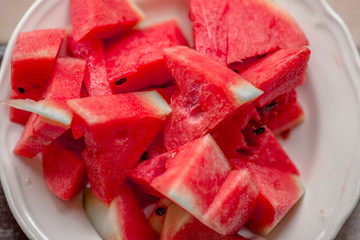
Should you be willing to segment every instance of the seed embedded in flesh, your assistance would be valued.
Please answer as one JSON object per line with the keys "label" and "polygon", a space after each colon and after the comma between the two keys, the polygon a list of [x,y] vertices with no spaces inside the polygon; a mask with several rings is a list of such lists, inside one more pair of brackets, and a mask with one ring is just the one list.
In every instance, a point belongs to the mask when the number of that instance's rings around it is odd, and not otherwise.
{"label": "seed embedded in flesh", "polygon": [[263,111],[264,114],[268,113],[271,109],[275,107],[277,104],[276,102],[272,101],[271,103],[266,105],[264,110]]}
{"label": "seed embedded in flesh", "polygon": [[155,211],[156,215],[161,216],[165,214],[166,212],[165,208],[161,207],[157,208]]}
{"label": "seed embedded in flesh", "polygon": [[115,85],[117,85],[117,86],[122,84],[126,82],[127,80],[127,78],[123,78],[119,79],[115,81]]}
{"label": "seed embedded in flesh", "polygon": [[24,93],[25,91],[25,89],[21,87],[18,87],[18,91],[21,93]]}
{"label": "seed embedded in flesh", "polygon": [[253,131],[255,135],[259,135],[264,133],[265,132],[265,128],[263,127],[259,127],[261,128],[258,128]]}
{"label": "seed embedded in flesh", "polygon": [[238,73],[240,72],[236,69],[234,69],[232,70],[236,73]]}

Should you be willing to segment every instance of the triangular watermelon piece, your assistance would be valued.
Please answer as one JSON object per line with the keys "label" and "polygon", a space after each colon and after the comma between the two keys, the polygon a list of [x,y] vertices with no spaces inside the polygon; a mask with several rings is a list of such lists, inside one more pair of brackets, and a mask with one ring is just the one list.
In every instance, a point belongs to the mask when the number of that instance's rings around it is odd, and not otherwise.
{"label": "triangular watermelon piece", "polygon": [[109,0],[105,1],[91,0],[70,0],[70,15],[74,33],[74,41],[88,40],[92,38],[98,38],[102,39],[117,34],[119,34],[130,29],[140,21],[143,17],[143,13],[129,0]]}
{"label": "triangular watermelon piece", "polygon": [[255,100],[256,106],[261,107],[269,103],[277,97],[288,92],[304,83],[306,78],[306,71],[308,67],[308,63],[311,51],[306,47],[298,48],[281,49],[265,56],[257,61],[245,70],[238,73],[250,82],[256,87],[265,92],[260,97]]}
{"label": "triangular watermelon piece", "polygon": [[107,77],[106,63],[104,51],[104,47],[102,41],[98,39],[93,39],[85,41],[74,41],[73,36],[70,32],[67,37],[67,43],[73,55],[79,58],[86,60],[86,67],[84,79],[84,84],[86,91],[89,96],[94,96],[111,95],[112,93]]}
{"label": "triangular watermelon piece", "polygon": [[227,38],[228,33],[226,28],[227,24],[228,1],[226,0],[221,1],[215,0],[190,0],[190,17],[193,23],[193,29],[194,41],[195,49],[200,52],[216,60],[224,65],[228,64],[227,63],[227,51],[228,53]]}
{"label": "triangular watermelon piece", "polygon": [[[37,30],[28,32],[20,33],[16,41],[11,59],[11,84],[12,90],[10,98],[13,99],[26,99],[39,100],[47,84],[52,71],[66,31],[62,29],[45,29],[43,30]],[[30,113],[15,109],[10,108],[10,120],[24,125],[29,117]]]}
{"label": "triangular watermelon piece", "polygon": [[77,127],[85,137],[86,149],[84,153],[84,157],[88,173],[89,180],[94,193],[104,204],[109,205],[110,203],[117,194],[119,189],[132,168],[136,165],[144,151],[147,149],[151,142],[162,127],[171,110],[165,100],[155,91],[149,91],[105,96],[100,96],[69,100],[68,103],[73,112]]}
{"label": "triangular watermelon piece", "polygon": [[[66,111],[68,108],[66,104],[66,99],[76,98],[80,98],[80,92],[84,74],[85,66],[85,61],[74,58],[65,57],[63,58],[58,58],[55,64],[54,70],[47,87],[45,90],[42,98],[49,102],[53,102],[55,106]],[[29,120],[26,124],[22,134],[15,147],[14,152],[16,154],[31,158],[39,153],[48,145],[66,131],[70,127],[45,117],[32,113],[32,114]]]}
{"label": "triangular watermelon piece", "polygon": [[253,100],[263,92],[256,88],[243,78],[231,70],[207,56],[201,54],[187,47],[178,46],[170,48],[164,50],[167,65],[178,85],[178,89],[172,97],[171,107],[173,112],[164,128],[164,144],[167,149],[173,149],[187,142],[204,135],[214,128],[238,108],[245,103]]}
{"label": "triangular watermelon piece", "polygon": [[166,68],[164,60],[163,48],[179,45],[188,45],[176,21],[170,20],[144,29],[140,29],[132,31],[126,35],[116,39],[112,39],[105,50],[108,77],[111,87],[115,93],[136,91],[151,87],[161,86],[172,80],[171,74]]}
{"label": "triangular watermelon piece", "polygon": [[227,63],[230,64],[236,62],[240,62],[248,58],[265,54],[281,48],[289,48],[306,46],[308,45],[308,41],[305,35],[297,23],[288,13],[272,2],[268,0],[229,0],[228,23],[228,48]]}
{"label": "triangular watermelon piece", "polygon": [[67,131],[57,139],[53,141],[50,145],[45,147],[42,160],[44,175],[44,180],[49,189],[59,198],[65,200],[69,200],[71,199],[83,190],[87,182],[87,178],[85,164],[82,157],[82,152],[85,148],[85,145],[82,140],[74,140],[70,131]]}

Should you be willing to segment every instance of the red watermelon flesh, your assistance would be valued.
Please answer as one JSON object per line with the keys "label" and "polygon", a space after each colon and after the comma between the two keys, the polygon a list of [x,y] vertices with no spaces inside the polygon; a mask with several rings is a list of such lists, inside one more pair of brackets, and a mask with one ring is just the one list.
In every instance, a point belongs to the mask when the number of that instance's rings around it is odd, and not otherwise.
{"label": "red watermelon flesh", "polygon": [[215,240],[213,239],[222,240],[247,240],[239,235],[234,235],[230,236],[222,235],[214,231],[203,224],[195,218],[192,215],[185,211],[177,205],[173,203],[168,207],[160,236],[160,240],[182,240],[186,239],[197,240],[199,239],[204,240]]}
{"label": "red watermelon flesh", "polygon": [[117,195],[109,206],[104,205],[87,187],[84,192],[84,208],[87,215],[98,234],[103,239],[112,239],[135,240],[156,240],[157,238],[156,233],[151,228],[143,212],[129,186],[128,187],[125,183],[119,190]]}
{"label": "red watermelon flesh", "polygon": [[308,41],[304,33],[294,19],[285,11],[270,1],[266,0],[230,0],[229,4],[228,19],[228,48],[227,63],[230,64],[236,62],[240,62],[245,59],[256,56],[262,55],[278,49],[308,46]]}
{"label": "red watermelon flesh", "polygon": [[261,117],[265,125],[276,135],[278,135],[293,128],[299,124],[304,120],[304,113],[302,108],[297,99],[295,89],[290,92],[282,95],[276,98],[269,104],[263,107],[258,109]]}
{"label": "red watermelon flesh", "polygon": [[85,138],[85,142],[87,147],[84,153],[84,157],[88,173],[89,180],[94,193],[104,204],[109,205],[132,168],[136,165],[144,151],[147,149],[153,139],[162,127],[171,110],[165,100],[155,91],[150,91],[146,92],[142,92],[103,96],[85,98],[69,100],[68,103],[74,113],[78,128],[80,129]]}
{"label": "red watermelon flesh", "polygon": [[244,71],[239,74],[244,77],[256,87],[265,92],[255,100],[255,106],[262,107],[269,103],[277,97],[288,92],[304,83],[306,76],[306,72],[310,55],[310,50],[306,47],[300,48],[282,49],[267,55],[256,62]]}
{"label": "red watermelon flesh", "polygon": [[[52,102],[61,109],[68,110],[66,103],[66,99],[76,98],[80,97],[81,84],[83,80],[85,66],[85,62],[79,59],[71,58],[65,57],[67,58],[58,58],[55,64],[54,71],[50,78],[49,83],[43,94],[43,98],[50,102]],[[69,128],[69,127],[33,113],[32,114],[29,120],[26,124],[23,132],[15,147],[14,152],[19,155],[31,158],[33,157],[43,150],[45,146],[49,145],[53,140],[57,138]]]}
{"label": "red watermelon flesh", "polygon": [[187,47],[178,46],[176,47],[168,48],[164,50],[167,67],[171,72],[178,85],[178,89],[172,97],[172,101],[170,105],[173,111],[164,129],[164,145],[168,150],[173,149],[183,144],[207,133],[214,128],[243,104],[254,99],[263,92],[253,86],[243,78],[238,75],[231,70],[212,59],[193,50]]}
{"label": "red watermelon flesh", "polygon": [[105,58],[104,49],[102,41],[98,39],[94,39],[86,41],[80,41],[78,42],[74,41],[72,33],[67,36],[67,43],[71,50],[73,55],[79,58],[86,60],[86,67],[84,79],[84,86],[86,87],[86,91],[89,96],[95,96],[110,95],[112,94],[110,86],[107,77],[106,63]]}
{"label": "red watermelon flesh", "polygon": [[188,45],[176,21],[170,20],[144,29],[133,30],[126,35],[117,39],[113,39],[108,45],[105,50],[108,78],[112,89],[115,93],[136,91],[150,87],[161,86],[172,80],[172,78],[164,63],[164,59],[163,48],[179,45]]}
{"label": "red watermelon flesh", "polygon": [[87,40],[95,38],[103,39],[116,34],[119,34],[130,29],[138,23],[143,17],[143,16],[139,9],[131,2],[127,0],[109,0],[105,1],[95,0],[70,0],[70,15],[74,33],[74,40],[76,41]]}
{"label": "red watermelon flesh", "polygon": [[75,140],[67,131],[56,140],[55,140],[43,150],[43,162],[44,180],[49,189],[58,197],[64,200],[69,200],[83,190],[87,182],[87,178],[85,166],[82,156],[82,152],[85,148],[84,144],[82,140]]}
{"label": "red watermelon flesh", "polygon": [[201,0],[190,0],[190,17],[193,23],[193,30],[195,49],[200,52],[216,60],[222,64],[227,66],[227,37],[228,33],[226,27],[227,23],[228,1],[208,0],[207,1]]}
{"label": "red watermelon flesh", "polygon": [[207,226],[219,233],[223,235],[229,235],[236,234],[247,222],[255,208],[259,192],[255,182],[247,169],[231,170],[220,188],[213,201],[203,216],[199,220]]}
{"label": "red watermelon flesh", "polygon": [[268,234],[290,210],[302,196],[304,193],[304,188],[299,177],[295,174],[283,172],[276,169],[257,165],[249,163],[248,167],[257,185],[260,192],[255,210],[247,223],[247,227],[252,231],[259,234],[264,235]]}
{"label": "red watermelon flesh", "polygon": [[[39,100],[46,86],[53,69],[60,48],[63,41],[65,30],[59,29],[46,29],[42,30],[37,30],[28,32],[20,33],[15,44],[11,60],[11,84],[12,90],[10,98],[13,99],[24,99],[28,98],[34,100]],[[21,110],[10,108],[10,120],[24,125],[31,114]]]}
{"label": "red watermelon flesh", "polygon": [[225,157],[210,135],[206,135],[182,146],[174,153],[174,157],[169,159],[166,163],[164,172],[154,178],[151,182],[151,186],[173,202],[179,205],[197,218],[201,217],[206,211],[212,202],[229,172],[230,172],[230,165]]}

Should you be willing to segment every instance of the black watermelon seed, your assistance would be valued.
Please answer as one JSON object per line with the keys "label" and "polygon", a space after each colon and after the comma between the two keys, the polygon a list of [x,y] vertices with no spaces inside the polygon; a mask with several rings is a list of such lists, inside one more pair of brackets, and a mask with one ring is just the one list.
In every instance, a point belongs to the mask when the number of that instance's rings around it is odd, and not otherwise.
{"label": "black watermelon seed", "polygon": [[25,91],[25,89],[21,87],[18,87],[18,91],[23,94]]}
{"label": "black watermelon seed", "polygon": [[263,127],[259,127],[261,128],[258,128],[253,131],[255,135],[259,135],[265,132],[265,128]]}
{"label": "black watermelon seed", "polygon": [[264,114],[268,113],[271,109],[275,107],[277,104],[274,100],[272,103],[271,101],[271,103],[266,105],[263,111]]}
{"label": "black watermelon seed", "polygon": [[157,208],[155,211],[156,215],[161,216],[165,214],[166,212],[165,208],[161,207]]}
{"label": "black watermelon seed", "polygon": [[238,73],[240,72],[236,69],[234,69],[232,70],[236,73]]}
{"label": "black watermelon seed", "polygon": [[127,80],[127,78],[123,78],[119,79],[115,81],[115,85],[120,85],[126,82]]}

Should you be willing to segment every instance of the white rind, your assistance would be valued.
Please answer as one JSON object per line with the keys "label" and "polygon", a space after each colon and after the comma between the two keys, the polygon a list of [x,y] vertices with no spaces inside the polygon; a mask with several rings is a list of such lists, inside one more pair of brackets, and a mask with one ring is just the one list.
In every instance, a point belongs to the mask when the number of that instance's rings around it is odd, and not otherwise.
{"label": "white rind", "polygon": [[13,99],[15,100],[11,100],[3,102],[3,103],[8,105],[14,108],[38,114],[44,117],[62,124],[66,126],[70,126],[72,120],[72,116],[71,112],[65,110],[45,100],[40,101],[36,101],[29,99]]}
{"label": "white rind", "polygon": [[241,81],[240,84],[230,86],[230,90],[233,94],[234,97],[239,105],[241,105],[247,102],[255,100],[258,97],[262,94],[263,94],[263,91],[255,87],[251,84],[250,83],[245,81]]}
{"label": "white rind", "polygon": [[150,105],[157,110],[157,112],[161,115],[167,116],[168,115],[172,112],[172,110],[169,105],[165,100],[156,90],[151,90],[153,91],[137,92],[133,93],[144,99],[145,103],[149,104]]}

